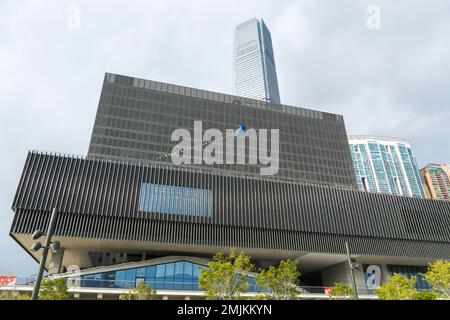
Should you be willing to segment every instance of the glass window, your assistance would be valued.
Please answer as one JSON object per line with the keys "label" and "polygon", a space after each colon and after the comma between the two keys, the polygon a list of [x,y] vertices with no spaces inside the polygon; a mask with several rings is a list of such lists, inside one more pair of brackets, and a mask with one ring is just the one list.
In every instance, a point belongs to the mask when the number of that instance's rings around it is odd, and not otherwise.
{"label": "glass window", "polygon": [[163,278],[165,275],[165,265],[157,265],[156,268],[156,277],[159,278]]}
{"label": "glass window", "polygon": [[104,274],[100,273],[98,274],[96,274],[93,276],[94,280],[92,284],[93,284],[93,287],[105,287],[105,285],[104,281],[102,281],[104,278]]}
{"label": "glass window", "polygon": [[141,268],[137,269],[136,273],[136,277],[145,277],[145,272],[146,272],[145,268]]}
{"label": "glass window", "polygon": [[86,275],[82,277],[82,286],[85,287],[95,287],[95,284],[94,275]]}
{"label": "glass window", "polygon": [[157,277],[156,276],[156,266],[149,266],[147,267],[146,268],[146,277],[151,278]]}
{"label": "glass window", "polygon": [[194,290],[198,287],[198,283],[191,278],[185,278],[183,282],[183,289],[186,290]]}
{"label": "glass window", "polygon": [[126,287],[125,286],[125,278],[126,272],[125,270],[115,271],[115,287],[122,288]]}
{"label": "glass window", "polygon": [[[184,187],[142,183],[140,193],[139,211],[145,212],[185,215],[202,216],[212,216],[212,206],[213,198],[211,190],[203,189],[197,189]],[[193,204],[198,204],[194,208]]]}
{"label": "glass window", "polygon": [[87,275],[82,276],[81,284],[83,287],[128,288],[133,288],[141,282],[145,281],[149,287],[159,290],[198,290],[198,278],[201,266],[185,261],[180,262],[156,265],[139,268],[135,268],[120,270],[113,272],[100,273]]}
{"label": "glass window", "polygon": [[175,265],[174,263],[166,264],[165,286],[165,289],[171,290],[174,289],[174,281]]}
{"label": "glass window", "polygon": [[182,262],[177,262],[175,265],[175,277],[180,278],[182,278],[184,274],[184,266],[188,263]]}
{"label": "glass window", "polygon": [[173,289],[177,290],[181,290],[185,289],[184,286],[185,279],[184,278],[184,267],[187,262],[177,262],[175,265],[175,275]]}
{"label": "glass window", "polygon": [[174,263],[170,263],[166,265],[166,277],[173,277],[175,272],[175,265]]}
{"label": "glass window", "polygon": [[125,280],[126,281],[125,286],[127,288],[131,288],[135,287],[136,271],[136,269],[129,269],[125,271],[127,272],[126,273]]}
{"label": "glass window", "polygon": [[199,265],[195,264],[193,264],[193,276],[194,278],[198,278],[200,271]]}
{"label": "glass window", "polygon": [[184,277],[187,278],[192,278],[193,276],[193,264],[189,262],[185,262],[184,269]]}
{"label": "glass window", "polygon": [[252,277],[247,277],[247,282],[249,285],[249,291],[251,292],[255,292],[256,290],[256,280]]}
{"label": "glass window", "polygon": [[411,276],[416,276],[416,288],[419,289],[430,289],[430,285],[424,280],[421,274],[426,273],[427,269],[426,267],[421,266],[415,266],[393,265],[388,265],[389,274],[397,273],[406,275],[409,278],[413,277]]}
{"label": "glass window", "polygon": [[164,289],[165,289],[164,278],[155,278],[153,282],[153,284],[152,288],[159,290]]}
{"label": "glass window", "polygon": [[155,284],[154,286],[156,279],[157,278],[152,278],[146,277],[145,279],[145,283],[151,288],[155,289]]}
{"label": "glass window", "polygon": [[108,273],[103,273],[103,286],[106,287],[113,288],[114,286],[115,272],[106,272]]}
{"label": "glass window", "polygon": [[137,287],[141,282],[145,282],[145,278],[139,277],[136,278],[135,286]]}

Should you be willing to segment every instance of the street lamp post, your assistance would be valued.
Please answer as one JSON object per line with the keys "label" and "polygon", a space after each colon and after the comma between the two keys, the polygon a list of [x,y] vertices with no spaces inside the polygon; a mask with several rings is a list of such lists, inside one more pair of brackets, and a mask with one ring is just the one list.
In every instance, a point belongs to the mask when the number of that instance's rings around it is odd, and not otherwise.
{"label": "street lamp post", "polygon": [[[37,300],[41,282],[46,263],[47,258],[50,247],[52,247],[52,252],[56,252],[59,247],[59,242],[55,241],[53,242],[51,241],[53,234],[55,230],[57,217],[57,210],[55,207],[52,212],[51,218],[48,227],[45,244],[43,247],[40,242],[35,242],[32,247],[32,251],[37,251],[42,248],[43,248],[42,259],[41,259],[37,276],[33,290],[32,296],[32,300]],[[33,240],[37,240],[45,234],[38,230],[33,233]]]}
{"label": "street lamp post", "polygon": [[348,263],[349,265],[351,277],[355,300],[359,300],[358,293],[355,278],[354,274],[354,270],[355,266],[357,268],[356,264],[354,260],[355,259],[350,256],[349,244],[348,246],[348,241],[345,241],[346,250]]}

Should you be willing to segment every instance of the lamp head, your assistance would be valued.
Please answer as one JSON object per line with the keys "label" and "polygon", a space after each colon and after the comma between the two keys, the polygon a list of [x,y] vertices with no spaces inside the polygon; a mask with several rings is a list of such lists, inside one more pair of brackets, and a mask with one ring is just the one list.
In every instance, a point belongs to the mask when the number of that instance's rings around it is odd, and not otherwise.
{"label": "lamp head", "polygon": [[357,257],[355,256],[350,256],[350,260],[353,266],[356,270],[359,270],[360,269],[360,265],[357,261]]}
{"label": "lamp head", "polygon": [[37,240],[45,234],[41,231],[39,230],[35,230],[37,231],[33,232],[32,237],[33,240]]}
{"label": "lamp head", "polygon": [[32,246],[31,245],[31,249],[34,253],[35,252],[39,251],[42,247],[42,244],[39,242],[34,242]]}

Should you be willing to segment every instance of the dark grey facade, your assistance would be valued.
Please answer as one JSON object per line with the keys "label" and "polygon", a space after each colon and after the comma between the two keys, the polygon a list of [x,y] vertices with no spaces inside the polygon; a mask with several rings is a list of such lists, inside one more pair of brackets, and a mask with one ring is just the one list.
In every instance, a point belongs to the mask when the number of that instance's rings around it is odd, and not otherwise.
{"label": "dark grey facade", "polygon": [[[112,74],[106,74],[87,158],[37,152],[28,154],[12,207],[15,216],[9,233],[36,261],[41,258],[40,253],[31,251],[31,234],[36,230],[46,230],[52,209],[56,207],[59,213],[54,239],[60,241],[62,250],[50,256],[46,266],[49,273],[59,273],[73,266],[84,268],[171,256],[211,258],[215,253],[236,248],[251,256],[259,267],[267,267],[287,258],[300,259],[299,267],[305,284],[330,286],[346,280],[348,268],[345,246],[346,240],[361,266],[378,265],[384,278],[395,265],[395,270],[421,270],[430,262],[437,259],[450,259],[450,202],[436,201],[357,191],[343,118],[339,115],[275,104]],[[181,128],[193,130],[194,121],[203,121],[203,129],[235,129],[241,122],[251,129],[280,129],[280,172],[273,176],[261,176],[259,165],[176,165],[160,157],[171,152],[176,142],[170,141],[173,130]],[[365,273],[359,269],[356,279],[359,285],[366,287]]]}
{"label": "dark grey facade", "polygon": [[[113,74],[106,74],[103,86],[88,154],[92,158],[104,158],[143,162],[155,162],[162,155],[169,154],[176,143],[170,141],[172,131],[179,128],[193,129],[194,121],[202,120],[204,129],[215,128],[223,132],[227,129],[235,129],[242,123],[249,128],[260,129],[280,129],[280,165],[278,176],[287,179],[322,184],[355,187],[355,178],[343,117],[339,115],[271,103],[196,89]],[[226,164],[207,166],[219,170],[259,175],[259,165],[249,165]]]}
{"label": "dark grey facade", "polygon": [[[28,155],[12,208],[15,213],[11,234],[19,243],[37,229],[45,229],[52,207],[61,210],[55,234],[69,247],[79,239],[90,239],[95,242],[116,243],[117,250],[138,245],[156,253],[165,248],[181,247],[191,254],[201,254],[207,248],[238,248],[263,253],[267,256],[275,255],[279,252],[303,252],[344,253],[344,241],[348,240],[354,254],[377,256],[418,257],[434,259],[450,257],[450,202],[369,193],[326,186],[313,185],[273,178],[252,177],[203,169],[183,168],[160,164],[142,164],[78,158],[32,152]],[[182,188],[189,188],[191,198],[202,195],[196,203],[178,200],[185,194]],[[142,193],[143,185],[160,185],[160,189]],[[205,214],[199,215],[210,200],[207,195],[212,194],[212,208]],[[178,196],[170,196],[169,187],[178,188]],[[147,199],[151,196],[160,198],[150,206]]]}

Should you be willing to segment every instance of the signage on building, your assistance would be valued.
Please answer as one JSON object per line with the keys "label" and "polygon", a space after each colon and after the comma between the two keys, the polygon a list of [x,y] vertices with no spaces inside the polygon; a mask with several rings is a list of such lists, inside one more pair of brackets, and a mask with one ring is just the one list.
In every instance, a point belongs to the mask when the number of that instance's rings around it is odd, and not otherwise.
{"label": "signage on building", "polygon": [[14,276],[0,276],[0,286],[4,286],[13,285],[16,283],[16,277]]}
{"label": "signage on building", "polygon": [[366,287],[369,289],[374,289],[380,286],[381,280],[381,270],[379,266],[377,265],[368,265],[365,272],[366,283]]}

